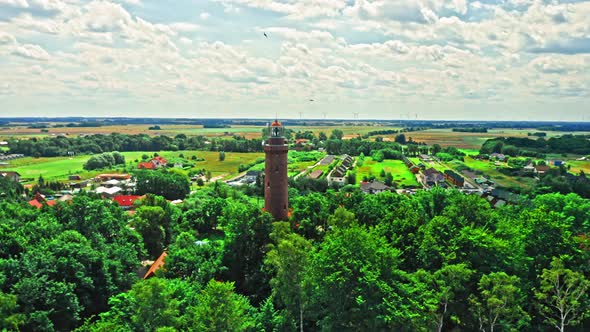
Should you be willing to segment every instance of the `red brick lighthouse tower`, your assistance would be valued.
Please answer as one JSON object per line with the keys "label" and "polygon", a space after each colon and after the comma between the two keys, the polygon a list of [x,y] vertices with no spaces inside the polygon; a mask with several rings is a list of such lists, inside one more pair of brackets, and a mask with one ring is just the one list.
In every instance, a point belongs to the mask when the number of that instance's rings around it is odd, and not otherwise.
{"label": "red brick lighthouse tower", "polygon": [[284,135],[284,127],[276,119],[269,127],[269,137],[264,147],[265,155],[265,211],[269,212],[277,220],[286,220],[288,217],[288,175],[287,171],[288,151],[288,147],[286,139]]}

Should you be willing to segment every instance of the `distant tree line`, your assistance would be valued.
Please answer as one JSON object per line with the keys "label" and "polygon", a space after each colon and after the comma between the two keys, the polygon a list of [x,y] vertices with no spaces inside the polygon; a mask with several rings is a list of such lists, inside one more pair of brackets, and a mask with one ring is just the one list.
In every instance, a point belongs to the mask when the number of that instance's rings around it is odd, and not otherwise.
{"label": "distant tree line", "polygon": [[545,132],[538,132],[530,133],[531,132],[527,133],[527,136],[545,137],[547,136],[547,133]]}
{"label": "distant tree line", "polygon": [[172,138],[164,135],[150,136],[144,134],[132,135],[114,133],[109,135],[94,135],[74,137],[55,137],[23,139],[12,139],[7,142],[11,153],[19,153],[35,157],[44,157],[65,156],[71,154],[92,154],[116,151],[156,151],[201,150],[235,152],[262,152],[262,139],[247,139],[237,136],[232,139],[212,138],[201,136],[188,137],[182,133]]}
{"label": "distant tree line", "polygon": [[477,133],[486,133],[488,132],[488,128],[482,127],[473,127],[469,128],[453,128],[452,131],[454,132],[458,132]]}
{"label": "distant tree line", "polygon": [[560,154],[569,153],[583,155],[590,154],[590,135],[573,135],[569,134],[558,137],[552,137],[548,139],[541,137],[537,139],[510,137],[505,138],[501,137],[487,140],[482,146],[480,150],[480,154],[501,153],[511,156],[523,156],[540,157],[544,154],[550,153],[555,154]]}

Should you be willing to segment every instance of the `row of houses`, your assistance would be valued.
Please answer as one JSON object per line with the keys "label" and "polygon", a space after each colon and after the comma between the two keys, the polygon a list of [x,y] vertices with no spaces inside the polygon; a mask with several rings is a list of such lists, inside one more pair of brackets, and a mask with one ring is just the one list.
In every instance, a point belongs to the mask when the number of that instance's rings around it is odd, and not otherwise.
{"label": "row of houses", "polygon": [[331,183],[337,183],[342,185],[345,184],[345,177],[348,170],[352,168],[354,164],[354,159],[346,154],[341,157],[342,161],[339,166],[334,169],[330,174],[328,178]]}
{"label": "row of houses", "polygon": [[8,161],[21,158],[24,158],[24,154],[9,154],[7,155],[0,155],[0,161]]}

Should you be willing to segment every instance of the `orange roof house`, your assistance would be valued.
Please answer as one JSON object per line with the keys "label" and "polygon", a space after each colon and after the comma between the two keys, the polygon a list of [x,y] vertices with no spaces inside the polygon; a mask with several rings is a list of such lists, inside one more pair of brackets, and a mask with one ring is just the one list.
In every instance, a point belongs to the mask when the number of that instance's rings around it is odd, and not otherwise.
{"label": "orange roof house", "polygon": [[134,202],[140,199],[144,196],[134,195],[118,195],[112,199],[122,207],[132,207]]}
{"label": "orange roof house", "polygon": [[154,276],[155,272],[160,269],[163,268],[165,262],[164,262],[166,255],[167,257],[167,253],[168,252],[164,251],[151,266],[143,278],[143,279],[147,279]]}
{"label": "orange roof house", "polygon": [[140,162],[138,165],[138,169],[154,169],[156,168],[154,164],[151,162]]}
{"label": "orange roof house", "polygon": [[46,200],[44,196],[39,193],[36,193],[35,197],[27,203],[39,209],[40,208],[44,205],[50,206],[54,206],[57,202],[58,201],[52,200],[50,201]]}

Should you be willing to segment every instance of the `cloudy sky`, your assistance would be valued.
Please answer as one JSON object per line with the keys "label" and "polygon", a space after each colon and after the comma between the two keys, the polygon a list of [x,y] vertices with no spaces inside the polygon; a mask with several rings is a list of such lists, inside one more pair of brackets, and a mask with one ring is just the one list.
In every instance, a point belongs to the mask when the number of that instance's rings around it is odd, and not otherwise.
{"label": "cloudy sky", "polygon": [[121,116],[146,117],[259,117],[304,118],[352,118],[355,112],[360,118],[405,119],[590,120],[590,1],[506,0],[159,0],[88,1],[78,0],[0,0],[0,116]]}

